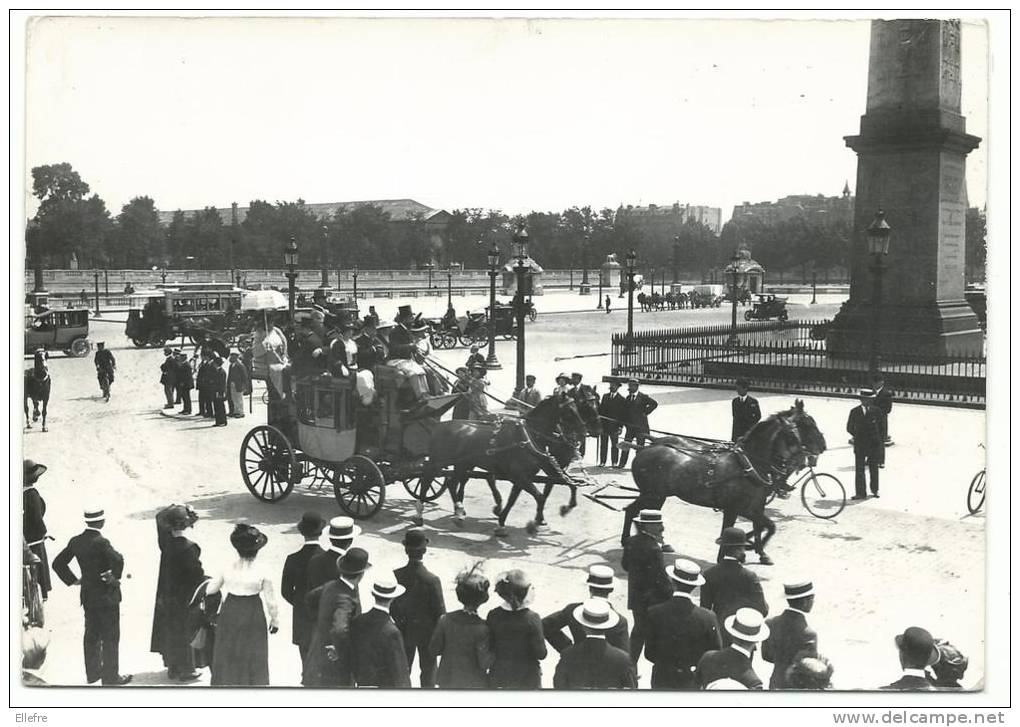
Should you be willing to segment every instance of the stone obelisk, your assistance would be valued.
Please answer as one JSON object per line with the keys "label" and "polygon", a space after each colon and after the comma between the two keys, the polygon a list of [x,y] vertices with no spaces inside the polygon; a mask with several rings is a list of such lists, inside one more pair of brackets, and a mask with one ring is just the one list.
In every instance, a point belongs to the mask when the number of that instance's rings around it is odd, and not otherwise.
{"label": "stone obelisk", "polygon": [[879,336],[884,361],[892,359],[898,351],[930,356],[982,352],[983,339],[976,317],[964,299],[964,261],[966,197],[965,156],[979,145],[980,139],[965,132],[965,120],[961,114],[960,21],[924,20],[872,21],[866,114],[860,118],[860,135],[845,137],[846,144],[858,154],[850,297],[834,320],[827,345],[835,355],[867,355],[874,316],[872,257],[869,253],[866,231],[880,208],[892,230],[890,250],[884,261]]}

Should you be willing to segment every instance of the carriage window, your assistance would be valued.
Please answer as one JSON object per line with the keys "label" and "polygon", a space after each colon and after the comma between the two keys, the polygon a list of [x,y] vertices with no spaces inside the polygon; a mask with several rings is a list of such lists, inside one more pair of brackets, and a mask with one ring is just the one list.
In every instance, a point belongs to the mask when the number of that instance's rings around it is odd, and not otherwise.
{"label": "carriage window", "polygon": [[304,386],[298,386],[296,394],[297,415],[300,422],[309,425],[315,425],[316,421],[313,396],[314,392],[310,387]]}
{"label": "carriage window", "polygon": [[318,389],[316,392],[316,403],[315,422],[316,426],[327,428],[334,428],[336,413],[336,393],[331,389]]}

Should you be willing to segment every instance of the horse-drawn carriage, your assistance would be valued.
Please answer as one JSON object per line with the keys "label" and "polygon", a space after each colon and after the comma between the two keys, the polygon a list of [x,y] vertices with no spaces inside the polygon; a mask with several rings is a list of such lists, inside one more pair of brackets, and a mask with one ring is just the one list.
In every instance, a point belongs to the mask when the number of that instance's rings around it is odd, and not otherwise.
{"label": "horse-drawn carriage", "polygon": [[[514,488],[499,516],[501,529],[520,490],[534,494],[538,507],[535,522],[541,522],[545,496],[540,497],[533,484],[546,483],[546,495],[553,484],[574,484],[563,470],[576,451],[576,440],[597,428],[597,401],[578,403],[550,398],[523,416],[496,417],[491,421],[441,420],[462,394],[431,394],[418,401],[408,401],[406,384],[397,367],[382,363],[374,367],[375,396],[364,404],[355,377],[335,377],[325,373],[284,379],[284,396],[269,382],[267,423],[249,430],[240,447],[240,468],[245,485],[258,500],[273,503],[291,494],[294,485],[307,480],[312,490],[330,487],[340,508],[356,520],[373,517],[384,504],[387,485],[399,482],[417,502],[419,520],[424,503],[434,501],[449,489],[457,516],[463,515],[463,486],[471,478],[487,480],[499,507],[503,504],[494,483],[497,478],[512,481]],[[577,503],[572,491],[571,506]]]}
{"label": "horse-drawn carriage", "polygon": [[230,344],[243,331],[250,329],[250,324],[241,313],[242,291],[230,284],[203,283],[199,284],[182,284],[157,290],[137,292],[129,297],[129,310],[125,333],[137,347],[158,346],[179,338],[188,338],[192,343],[199,344],[212,337]]}
{"label": "horse-drawn carriage", "polygon": [[746,321],[757,320],[769,320],[776,318],[781,321],[788,321],[787,298],[779,297],[773,294],[758,294],[753,297],[752,308],[744,312],[744,316]]}
{"label": "horse-drawn carriage", "polygon": [[487,343],[490,325],[494,325],[496,335],[508,340],[516,337],[516,328],[513,305],[497,305],[490,317],[488,306],[485,313],[469,313],[463,317],[458,317],[451,309],[442,319],[425,319],[430,328],[430,341],[434,349],[453,349],[459,344],[463,346],[480,345]]}

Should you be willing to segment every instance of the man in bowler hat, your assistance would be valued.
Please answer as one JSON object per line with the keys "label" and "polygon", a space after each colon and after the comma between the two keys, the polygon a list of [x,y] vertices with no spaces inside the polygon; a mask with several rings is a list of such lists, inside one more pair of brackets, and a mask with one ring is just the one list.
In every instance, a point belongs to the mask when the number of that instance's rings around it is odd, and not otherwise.
{"label": "man in bowler hat", "polygon": [[306,607],[317,616],[304,663],[302,684],[307,687],[354,686],[351,640],[351,626],[353,621],[361,612],[359,585],[366,570],[371,567],[366,550],[352,546],[343,556],[335,559],[336,574],[331,581],[308,592],[305,598]]}
{"label": "man in bowler hat", "polygon": [[[84,655],[87,683],[92,684],[101,680],[104,686],[119,686],[131,682],[131,675],[119,675],[120,604],[121,600],[120,579],[122,575],[124,562],[123,558],[101,532],[105,522],[105,512],[98,507],[84,511],[85,530],[71,539],[66,547],[53,560],[53,570],[67,586],[80,585],[80,598],[84,613]],[[81,573],[80,577],[75,575],[69,567],[71,560],[76,560]]]}
{"label": "man in bowler hat", "polygon": [[281,595],[292,607],[292,643],[298,647],[303,666],[307,654],[315,615],[309,612],[305,603],[308,585],[308,565],[312,557],[326,552],[320,546],[318,541],[325,524],[323,518],[316,512],[306,512],[296,526],[304,541],[301,548],[286,558],[282,574]]}
{"label": "man in bowler hat", "polygon": [[[701,588],[700,596],[701,606],[714,611],[721,629],[727,618],[735,613],[739,608],[749,607],[764,615],[768,615],[768,609],[758,577],[742,565],[745,554],[746,535],[739,527],[724,528],[720,537],[715,542],[720,545],[720,558],[718,563],[708,568],[704,575],[706,582]],[[722,631],[723,644],[728,644],[728,632]]]}
{"label": "man in bowler hat", "polygon": [[865,470],[867,470],[871,492],[874,497],[879,497],[879,466],[884,463],[884,441],[882,419],[883,415],[875,404],[873,389],[861,389],[860,394],[860,404],[850,411],[846,427],[847,431],[852,436],[855,462],[855,493],[850,499],[855,500],[864,500],[867,496]]}
{"label": "man in bowler hat", "polygon": [[351,657],[355,680],[358,686],[370,686],[386,688],[410,688],[409,668],[401,634],[391,618],[390,607],[394,599],[401,596],[406,590],[391,577],[384,577],[374,583],[372,593],[375,603],[370,610],[355,617],[351,625]]}
{"label": "man in bowler hat", "polygon": [[[572,603],[542,619],[543,632],[547,642],[561,655],[572,645],[584,639],[586,635],[585,629],[575,617],[578,607],[584,604],[580,601]],[[613,569],[606,565],[591,565],[588,570],[587,584],[589,597],[602,599],[609,603],[609,598],[615,587],[615,579]],[[627,618],[620,614],[614,625],[610,626],[603,630],[604,637],[609,644],[629,653],[630,649],[629,626]],[[565,628],[569,631],[569,636],[563,632]]]}
{"label": "man in bowler hat", "polygon": [[807,624],[807,618],[813,606],[814,600],[813,584],[807,580],[797,580],[784,584],[784,594],[788,604],[786,610],[767,621],[770,631],[770,636],[762,645],[762,659],[775,665],[769,684],[770,691],[789,688],[786,679],[788,669],[800,658],[817,656],[817,633]]}
{"label": "man in bowler hat", "polygon": [[664,529],[661,512],[657,510],[642,510],[633,521],[638,533],[629,538],[624,548],[622,567],[628,574],[628,606],[633,616],[633,628],[630,638],[631,661],[636,664],[645,643],[647,624],[647,611],[653,605],[669,598],[673,590],[663,566],[663,554],[661,540]]}
{"label": "man in bowler hat", "polygon": [[736,383],[736,390],[737,396],[731,401],[732,420],[731,440],[735,442],[761,420],[761,413],[759,403],[755,398],[749,395],[749,383],[743,379],[739,379]]}
{"label": "man in bowler hat", "polygon": [[899,659],[903,672],[900,678],[888,685],[881,687],[882,690],[893,691],[935,691],[935,687],[929,682],[925,670],[939,660],[939,652],[933,637],[927,630],[917,627],[909,627],[902,634],[895,636],[895,642],[899,655]]}
{"label": "man in bowler hat", "polygon": [[694,691],[698,688],[695,672],[696,666],[706,652],[723,648],[715,613],[695,604],[694,590],[705,583],[700,567],[690,560],[679,559],[665,569],[674,587],[672,598],[651,607],[648,612],[648,630],[646,656],[654,665],[651,677],[651,688]]}
{"label": "man in bowler hat", "polygon": [[430,639],[440,618],[446,611],[440,579],[426,568],[423,562],[429,540],[422,529],[414,528],[405,533],[403,545],[409,561],[406,565],[394,571],[396,581],[404,590],[403,594],[394,599],[390,612],[393,620],[402,635],[408,667],[413,665],[416,650],[419,656],[420,672],[420,687],[432,689],[435,685],[436,660],[429,650]]}
{"label": "man in bowler hat", "polygon": [[574,611],[573,618],[585,632],[585,636],[563,652],[555,670],[553,683],[555,689],[637,689],[636,673],[627,652],[608,643],[605,633],[618,623],[620,617],[604,598],[592,598],[577,606]]}

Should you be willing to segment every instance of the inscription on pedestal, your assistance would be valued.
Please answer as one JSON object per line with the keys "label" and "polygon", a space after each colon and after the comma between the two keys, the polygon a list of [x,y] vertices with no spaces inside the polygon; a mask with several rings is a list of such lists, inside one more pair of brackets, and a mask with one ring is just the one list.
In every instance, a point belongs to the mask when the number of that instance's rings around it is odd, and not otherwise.
{"label": "inscription on pedestal", "polygon": [[937,300],[959,300],[963,298],[964,277],[965,223],[966,208],[963,191],[965,168],[963,159],[949,153],[942,154],[940,178],[941,196],[939,207],[938,272]]}

